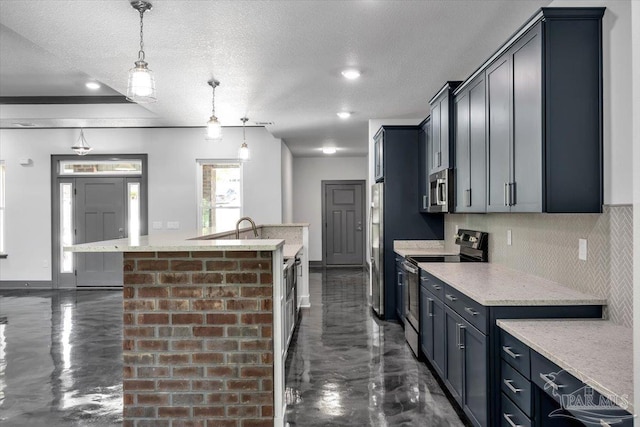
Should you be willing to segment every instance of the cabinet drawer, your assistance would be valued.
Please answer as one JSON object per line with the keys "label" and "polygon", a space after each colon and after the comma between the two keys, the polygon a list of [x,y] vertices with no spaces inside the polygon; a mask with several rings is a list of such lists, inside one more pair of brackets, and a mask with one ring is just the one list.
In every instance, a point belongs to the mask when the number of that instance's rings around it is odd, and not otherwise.
{"label": "cabinet drawer", "polygon": [[420,282],[423,287],[430,292],[436,297],[442,301],[444,301],[445,290],[446,284],[432,275],[421,269],[420,272]]}
{"label": "cabinet drawer", "polygon": [[500,416],[500,422],[502,427],[531,427],[532,425],[531,421],[506,395],[502,394],[501,402],[502,404],[502,410]]}
{"label": "cabinet drawer", "polygon": [[448,285],[445,286],[444,302],[470,323],[483,333],[487,335],[487,312],[486,307],[478,303],[467,296]]}
{"label": "cabinet drawer", "polygon": [[501,329],[501,338],[500,351],[502,359],[506,361],[527,379],[531,379],[530,362],[530,348],[506,332]]}
{"label": "cabinet drawer", "polygon": [[501,367],[501,387],[503,394],[507,396],[529,417],[532,415],[532,393],[530,381],[524,377],[519,373],[510,365],[506,361],[502,360]]}
{"label": "cabinet drawer", "polygon": [[570,395],[583,386],[583,383],[568,372],[564,370],[535,351],[531,351],[531,381],[556,401],[560,402],[563,395]]}

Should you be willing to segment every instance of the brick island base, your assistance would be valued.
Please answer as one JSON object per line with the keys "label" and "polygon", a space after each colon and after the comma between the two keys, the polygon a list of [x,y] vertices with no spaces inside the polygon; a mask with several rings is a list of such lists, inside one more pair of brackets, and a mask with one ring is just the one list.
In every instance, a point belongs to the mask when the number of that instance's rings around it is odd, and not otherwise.
{"label": "brick island base", "polygon": [[272,427],[274,420],[273,270],[273,251],[195,251],[191,252],[124,252],[124,332],[123,339],[124,361],[124,427],[180,427],[184,426],[221,427]]}

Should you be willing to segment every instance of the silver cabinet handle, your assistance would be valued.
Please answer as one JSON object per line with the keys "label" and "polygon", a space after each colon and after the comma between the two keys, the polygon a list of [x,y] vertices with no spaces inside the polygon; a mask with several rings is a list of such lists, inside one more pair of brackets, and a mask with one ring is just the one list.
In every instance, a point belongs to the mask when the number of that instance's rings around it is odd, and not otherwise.
{"label": "silver cabinet handle", "polygon": [[550,374],[546,374],[540,373],[539,375],[541,379],[545,382],[545,384],[550,386],[551,387],[556,391],[561,388],[565,387],[556,383],[551,379],[549,377]]}
{"label": "silver cabinet handle", "polygon": [[471,205],[471,189],[467,189],[466,191],[465,189],[465,205],[466,207],[470,207]]}
{"label": "silver cabinet handle", "polygon": [[458,298],[453,295],[447,294],[446,293],[446,297],[449,301],[453,302],[457,300]]}
{"label": "silver cabinet handle", "polygon": [[510,419],[514,416],[511,414],[502,413],[504,418],[508,423],[511,427],[523,427],[522,425],[516,424]]}
{"label": "silver cabinet handle", "polygon": [[460,349],[460,324],[456,323],[456,344],[459,349]]}
{"label": "silver cabinet handle", "polygon": [[432,287],[437,291],[438,291],[442,288],[438,285],[432,284]]}
{"label": "silver cabinet handle", "polygon": [[465,311],[472,315],[473,316],[475,316],[479,314],[480,313],[474,310],[470,307],[465,307]]}
{"label": "silver cabinet handle", "polygon": [[426,283],[427,282],[430,280],[426,277],[424,276],[421,276],[420,279],[421,281]]}
{"label": "silver cabinet handle", "polygon": [[508,346],[503,346],[502,348],[505,353],[511,357],[515,359],[521,357],[521,354],[515,353],[511,350],[513,348]]}
{"label": "silver cabinet handle", "polygon": [[434,317],[434,312],[433,308],[434,300],[431,298],[427,298],[428,302],[427,307],[427,316],[430,317]]}
{"label": "silver cabinet handle", "polygon": [[508,188],[509,184],[505,182],[504,185],[504,206],[509,206],[508,195]]}
{"label": "silver cabinet handle", "polygon": [[423,209],[427,209],[428,208],[427,203],[428,205],[428,197],[427,195],[423,195],[422,198]]}
{"label": "silver cabinet handle", "polygon": [[603,420],[599,420],[599,425],[602,427],[611,427],[611,424],[610,424]]}
{"label": "silver cabinet handle", "polygon": [[466,349],[465,348],[464,331],[463,330],[467,328],[463,325],[461,324],[459,325],[460,333],[460,341],[459,348],[462,350]]}
{"label": "silver cabinet handle", "polygon": [[522,389],[514,387],[512,384],[513,382],[513,380],[508,379],[504,379],[503,381],[506,386],[515,394],[516,394],[522,391]]}
{"label": "silver cabinet handle", "polygon": [[417,274],[418,272],[417,268],[416,268],[412,265],[406,262],[403,262],[402,265],[403,268],[409,272],[413,274]]}
{"label": "silver cabinet handle", "polygon": [[509,205],[512,206],[516,204],[516,184],[514,181],[513,183],[509,183]]}

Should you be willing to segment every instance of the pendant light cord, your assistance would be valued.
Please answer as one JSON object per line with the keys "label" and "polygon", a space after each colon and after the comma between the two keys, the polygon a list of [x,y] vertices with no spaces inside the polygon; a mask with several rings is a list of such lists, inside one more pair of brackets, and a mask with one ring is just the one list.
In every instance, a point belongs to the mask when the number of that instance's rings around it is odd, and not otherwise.
{"label": "pendant light cord", "polygon": [[140,47],[138,60],[142,61],[146,60],[145,59],[144,47],[143,36],[143,17],[145,9],[141,9],[139,10],[140,16]]}

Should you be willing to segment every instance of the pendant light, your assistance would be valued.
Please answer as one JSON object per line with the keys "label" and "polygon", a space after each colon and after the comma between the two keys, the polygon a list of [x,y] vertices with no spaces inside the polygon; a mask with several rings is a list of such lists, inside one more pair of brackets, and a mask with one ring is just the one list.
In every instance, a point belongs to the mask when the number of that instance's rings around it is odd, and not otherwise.
{"label": "pendant light", "polygon": [[144,12],[152,9],[152,4],[144,0],[133,0],[130,4],[134,9],[138,10],[140,17],[140,49],[138,53],[138,60],[134,62],[135,67],[129,70],[127,93],[127,99],[133,102],[140,103],[150,103],[156,101],[155,79],[152,71],[148,68],[148,64],[145,60],[144,44],[143,39],[143,18]]}
{"label": "pendant light", "polygon": [[83,129],[81,128],[80,136],[77,142],[71,148],[77,155],[82,156],[88,154],[93,148],[89,146],[84,136]]}
{"label": "pendant light", "polygon": [[207,124],[207,139],[217,141],[222,139],[222,127],[220,123],[215,115],[215,88],[221,84],[215,80],[211,80],[207,82],[212,88],[212,114]]}
{"label": "pendant light", "polygon": [[243,142],[241,146],[238,151],[238,158],[242,161],[246,161],[250,160],[250,151],[246,142],[246,123],[248,120],[247,116],[240,119],[243,123]]}

